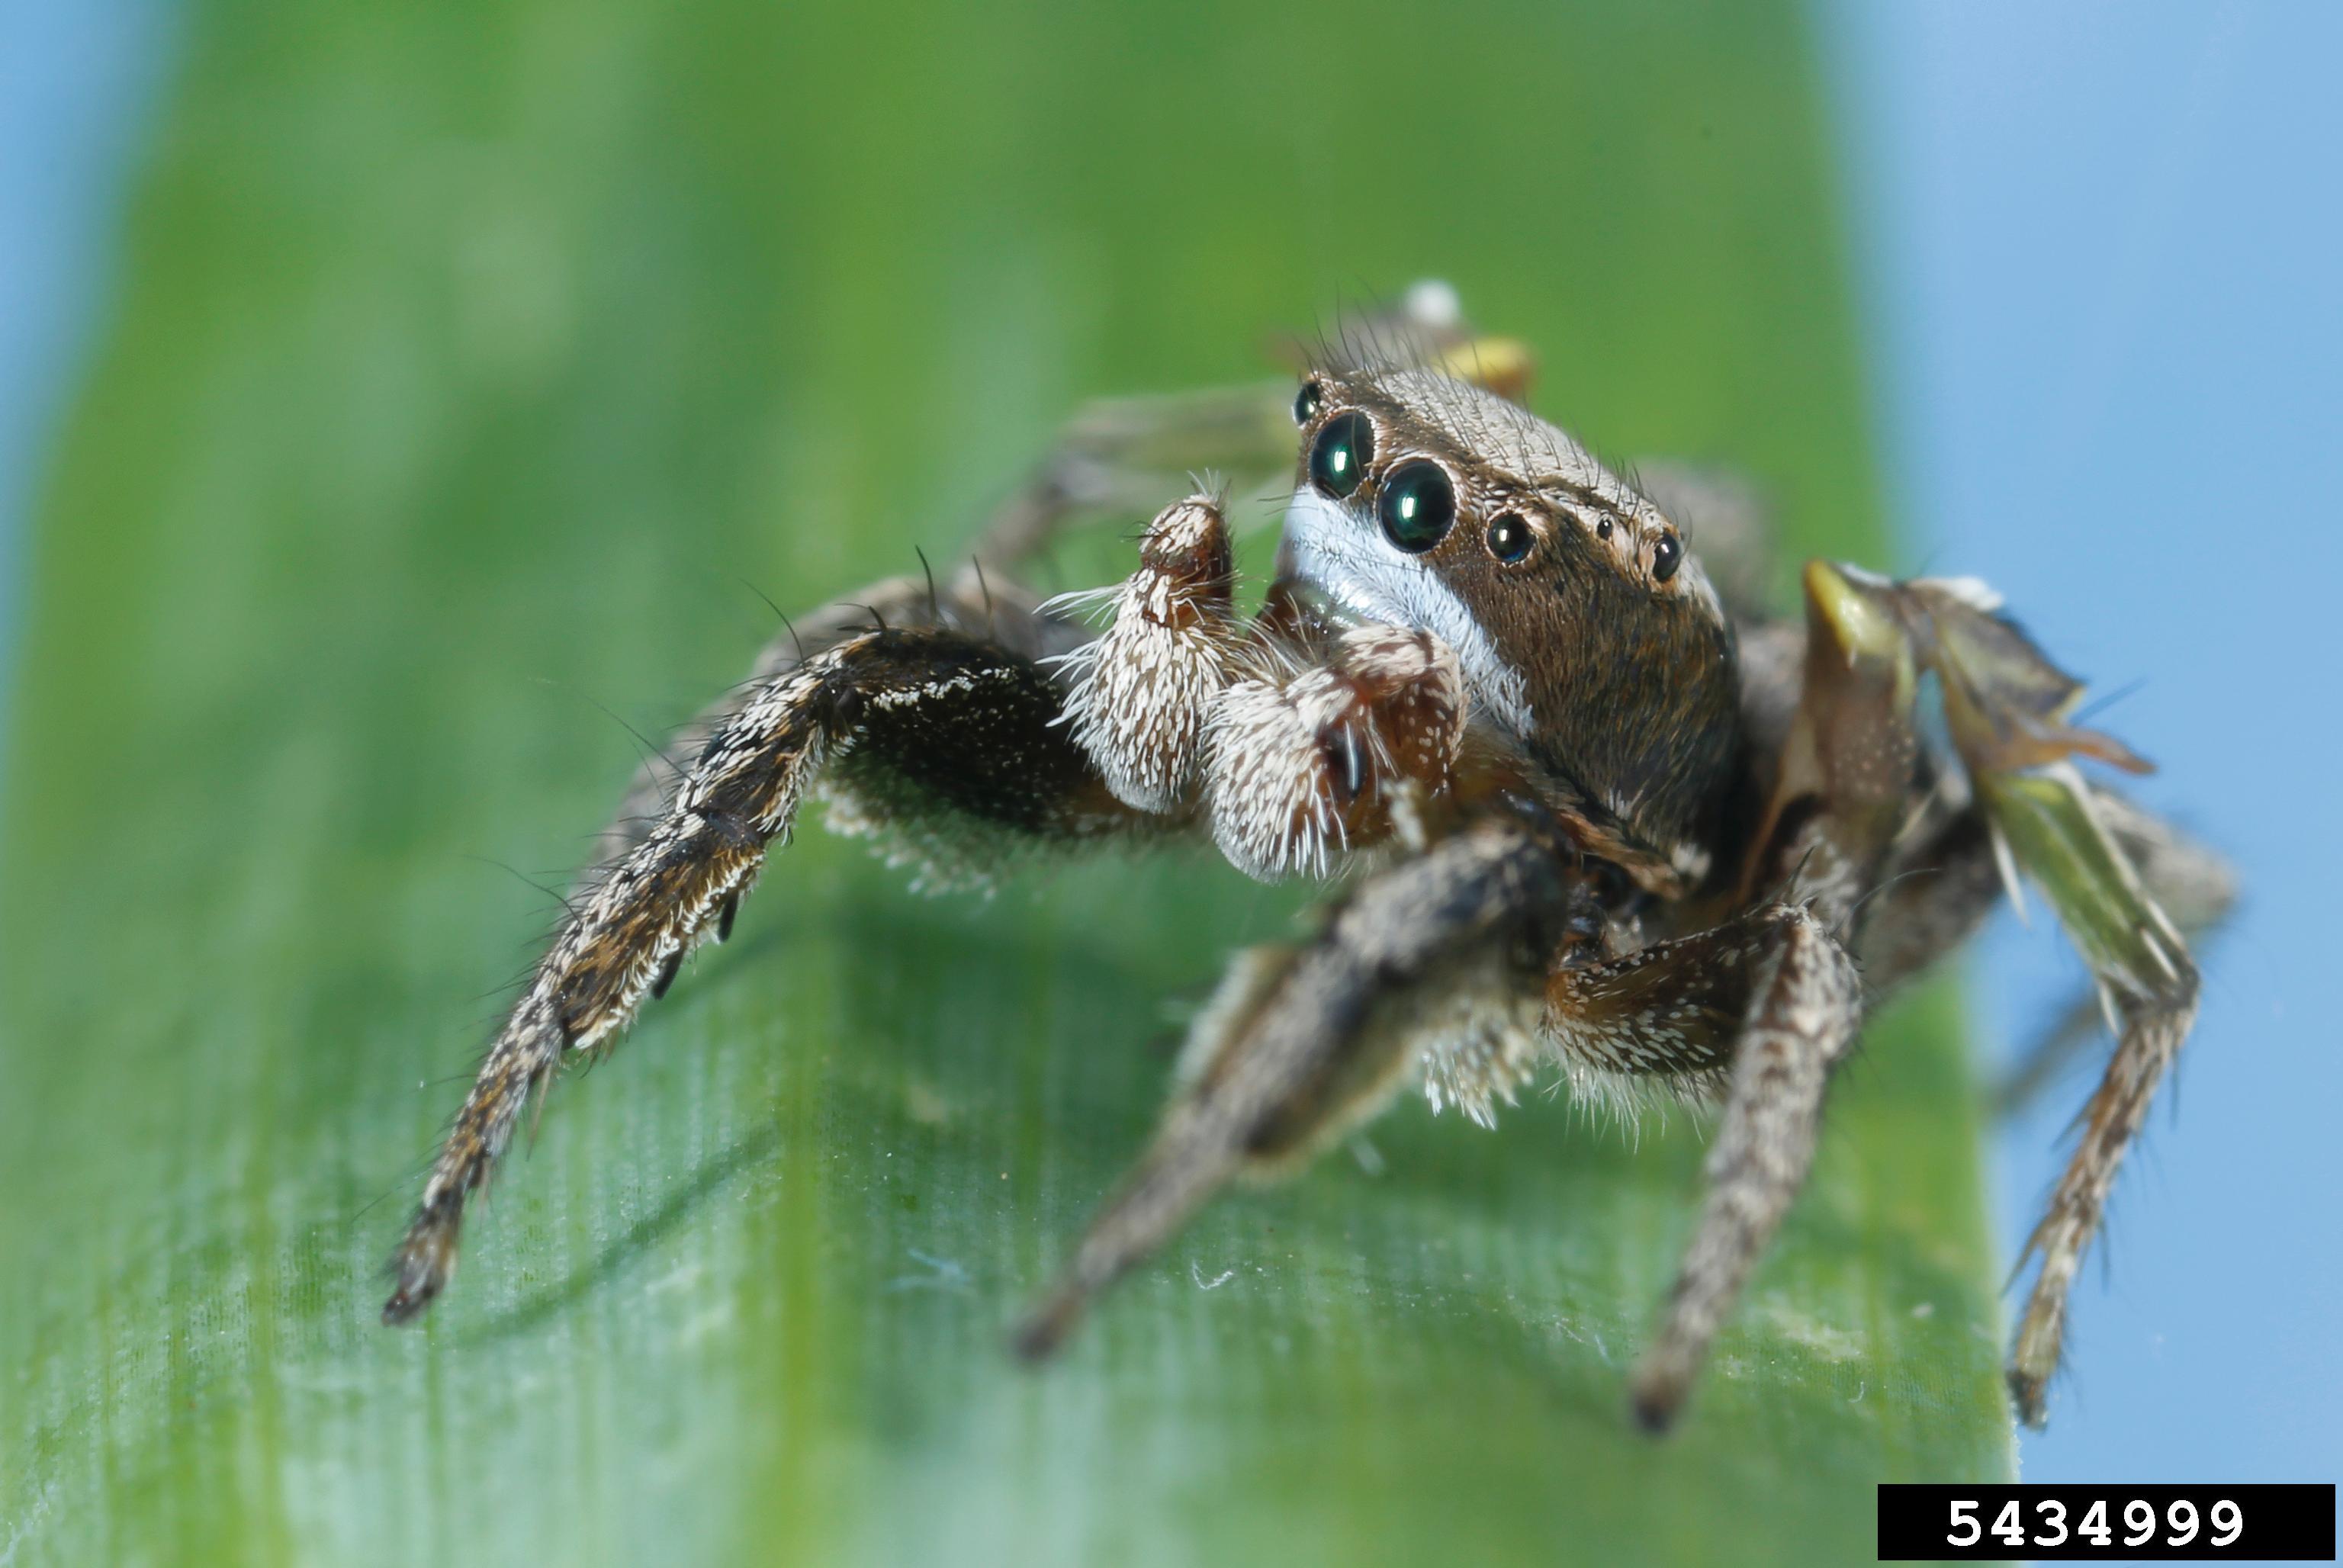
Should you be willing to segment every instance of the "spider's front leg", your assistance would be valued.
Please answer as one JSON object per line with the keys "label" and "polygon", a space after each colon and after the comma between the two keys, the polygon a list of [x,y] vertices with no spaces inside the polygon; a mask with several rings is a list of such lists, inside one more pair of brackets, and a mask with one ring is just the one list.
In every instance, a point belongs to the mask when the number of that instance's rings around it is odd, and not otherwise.
{"label": "spider's front leg", "polygon": [[[1852,959],[1807,904],[1777,904],[1716,930],[1658,948],[1612,967],[1633,971],[1665,1005],[1642,1012],[1641,1040],[1681,1060],[1713,1053],[1731,1060],[1725,1111],[1704,1167],[1708,1191],[1655,1337],[1639,1362],[1631,1385],[1634,1411],[1647,1430],[1662,1431],[1673,1421],[1744,1283],[1802,1187],[1813,1161],[1826,1085],[1861,1026],[1863,993]],[[1686,1006],[1685,999],[1718,990],[1721,967],[1726,983],[1746,977],[1744,1010],[1722,1030]],[[1654,1028],[1654,1017],[1684,1020]],[[1568,970],[1557,977],[1557,1000]]]}
{"label": "spider's front leg", "polygon": [[589,881],[491,1047],[429,1176],[421,1201],[392,1263],[397,1282],[382,1315],[394,1324],[418,1316],[451,1277],[466,1198],[489,1178],[532,1091],[541,1094],[566,1057],[608,1045],[648,998],[662,994],[693,945],[709,934],[721,938],[774,839],[785,839],[806,796],[820,777],[864,820],[912,827],[946,820],[1031,841],[1071,843],[1145,827],[1147,819],[1114,798],[1061,725],[1058,689],[1036,662],[994,640],[945,626],[859,630],[760,681],[740,703],[721,712],[685,777],[649,826],[625,833],[618,860]]}
{"label": "spider's front leg", "polygon": [[1259,949],[1241,960],[1192,1036],[1179,1087],[1150,1149],[1091,1224],[1051,1292],[1017,1332],[1016,1345],[1030,1359],[1054,1352],[1095,1294],[1166,1241],[1214,1191],[1241,1172],[1272,1170],[1309,1153],[1384,1103],[1430,1040],[1466,1031],[1519,1032],[1534,1027],[1547,959],[1562,938],[1572,907],[1571,854],[1535,823],[1501,816],[1483,819],[1366,881],[1332,910],[1321,935],[1301,950]]}
{"label": "spider's front leg", "polygon": [[[1332,911],[1319,939],[1302,949],[1262,948],[1242,957],[1192,1033],[1175,1097],[1150,1151],[1090,1229],[1058,1286],[1017,1336],[1026,1357],[1050,1353],[1098,1292],[1158,1246],[1231,1176],[1294,1161],[1382,1105],[1433,1039],[1518,1035],[1534,1021],[1544,970],[1564,930],[1576,856],[1540,817],[1460,800],[1456,783],[1468,707],[1456,658],[1435,638],[1384,626],[1353,627],[1305,649],[1256,625],[1241,640],[1228,618],[1225,543],[1216,512],[1191,500],[1158,518],[1108,636],[1068,661],[1074,684],[1067,708],[1087,752],[1124,799],[1168,810],[1201,802],[1224,855],[1258,878],[1327,871],[1337,854],[1396,839],[1415,854],[1366,881]],[[1463,822],[1426,849],[1430,828]]]}

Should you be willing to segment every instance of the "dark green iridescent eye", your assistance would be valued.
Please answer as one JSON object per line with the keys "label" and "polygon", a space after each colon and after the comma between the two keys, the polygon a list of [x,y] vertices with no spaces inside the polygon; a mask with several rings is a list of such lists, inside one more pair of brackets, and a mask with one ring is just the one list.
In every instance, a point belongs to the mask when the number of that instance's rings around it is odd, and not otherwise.
{"label": "dark green iridescent eye", "polygon": [[1383,482],[1378,501],[1378,518],[1389,540],[1408,553],[1421,553],[1435,547],[1448,533],[1455,519],[1456,507],[1454,491],[1445,473],[1435,463],[1421,459],[1399,465]]}
{"label": "dark green iridescent eye", "polygon": [[1373,435],[1371,424],[1362,413],[1351,412],[1333,417],[1322,429],[1312,447],[1308,467],[1310,480],[1320,490],[1333,498],[1346,498],[1357,489],[1364,471],[1373,456]]}
{"label": "dark green iridescent eye", "polygon": [[1508,565],[1517,563],[1528,555],[1535,540],[1529,525],[1517,514],[1504,513],[1490,523],[1484,541],[1491,554],[1500,562]]}
{"label": "dark green iridescent eye", "polygon": [[1292,410],[1294,421],[1298,427],[1306,427],[1322,409],[1324,401],[1323,389],[1317,381],[1313,380],[1304,384],[1297,395]]}

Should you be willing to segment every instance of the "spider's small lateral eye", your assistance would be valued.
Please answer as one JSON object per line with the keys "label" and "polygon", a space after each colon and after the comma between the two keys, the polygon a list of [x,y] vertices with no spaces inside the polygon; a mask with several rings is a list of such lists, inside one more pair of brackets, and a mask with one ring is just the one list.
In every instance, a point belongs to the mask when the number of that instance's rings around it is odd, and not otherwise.
{"label": "spider's small lateral eye", "polygon": [[1340,500],[1357,490],[1367,465],[1373,461],[1374,445],[1373,428],[1365,416],[1353,411],[1334,416],[1323,426],[1312,447],[1307,468],[1312,484],[1330,497]]}
{"label": "spider's small lateral eye", "polygon": [[1304,383],[1298,392],[1292,408],[1292,417],[1297,427],[1306,427],[1322,412],[1324,406],[1323,388],[1317,380],[1313,379]]}
{"label": "spider's small lateral eye", "polygon": [[1607,518],[1601,518],[1596,522],[1595,530],[1599,538],[1607,541],[1612,538],[1614,529],[1612,521]]}
{"label": "spider's small lateral eye", "polygon": [[1655,580],[1662,583],[1668,581],[1675,573],[1682,562],[1683,548],[1675,534],[1668,533],[1660,535],[1654,543],[1653,573]]}
{"label": "spider's small lateral eye", "polygon": [[1456,502],[1453,487],[1445,472],[1434,462],[1419,459],[1400,465],[1382,481],[1377,506],[1379,520],[1387,538],[1400,549],[1415,555],[1433,548],[1449,533],[1456,518]]}
{"label": "spider's small lateral eye", "polygon": [[1529,554],[1534,543],[1534,536],[1529,525],[1518,514],[1503,513],[1491,522],[1486,533],[1485,543],[1490,552],[1499,562],[1509,565],[1518,563]]}

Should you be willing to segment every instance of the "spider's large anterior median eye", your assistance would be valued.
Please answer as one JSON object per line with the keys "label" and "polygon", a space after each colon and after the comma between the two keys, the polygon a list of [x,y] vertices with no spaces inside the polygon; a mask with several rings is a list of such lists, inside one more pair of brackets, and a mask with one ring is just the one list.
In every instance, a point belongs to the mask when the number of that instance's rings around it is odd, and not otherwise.
{"label": "spider's large anterior median eye", "polygon": [[1378,502],[1379,520],[1387,538],[1400,548],[1410,553],[1421,553],[1435,547],[1449,532],[1457,515],[1454,490],[1447,476],[1436,463],[1421,459],[1400,465],[1383,481]]}
{"label": "spider's large anterior median eye", "polygon": [[1373,459],[1373,427],[1363,414],[1350,412],[1336,416],[1327,422],[1312,447],[1308,466],[1310,480],[1318,489],[1334,498],[1346,498],[1357,489],[1366,466]]}
{"label": "spider's large anterior median eye", "polygon": [[1668,581],[1675,573],[1681,563],[1684,550],[1679,539],[1674,534],[1662,534],[1654,542],[1653,572],[1655,580],[1662,583]]}

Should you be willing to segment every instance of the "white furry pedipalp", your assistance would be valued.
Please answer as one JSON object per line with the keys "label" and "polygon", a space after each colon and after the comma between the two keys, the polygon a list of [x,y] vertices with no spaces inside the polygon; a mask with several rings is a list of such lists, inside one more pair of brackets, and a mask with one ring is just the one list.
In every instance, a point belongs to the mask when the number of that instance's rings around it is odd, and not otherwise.
{"label": "white furry pedipalp", "polygon": [[1221,694],[1207,725],[1205,769],[1214,841],[1236,868],[1263,881],[1299,872],[1320,878],[1327,874],[1331,857],[1345,846],[1342,819],[1332,795],[1319,736],[1350,713],[1353,691],[1332,670],[1308,670],[1286,684],[1260,678],[1236,682]]}
{"label": "white furry pedipalp", "polygon": [[1200,623],[1182,628],[1164,625],[1141,612],[1139,584],[1125,588],[1115,624],[1104,636],[1058,659],[1056,667],[1070,685],[1062,718],[1116,798],[1138,809],[1161,814],[1176,809],[1195,774],[1205,709],[1225,681],[1223,635]]}
{"label": "white furry pedipalp", "polygon": [[1338,640],[1329,663],[1236,681],[1221,693],[1204,726],[1204,787],[1215,842],[1232,865],[1264,881],[1297,873],[1323,878],[1342,852],[1378,842],[1395,829],[1390,802],[1404,798],[1403,784],[1434,792],[1445,789],[1463,739],[1466,705],[1458,662],[1450,649],[1427,632],[1375,624],[1352,628]]}
{"label": "white furry pedipalp", "polygon": [[[1145,564],[1111,594],[1114,621],[1102,637],[1052,661],[1069,690],[1061,717],[1117,799],[1140,810],[1161,814],[1174,811],[1187,796],[1199,765],[1205,710],[1227,681],[1232,638],[1225,583],[1201,584],[1159,564]],[[1150,529],[1150,546],[1168,552],[1201,552],[1219,537],[1222,525],[1216,504],[1200,496],[1166,509]]]}

